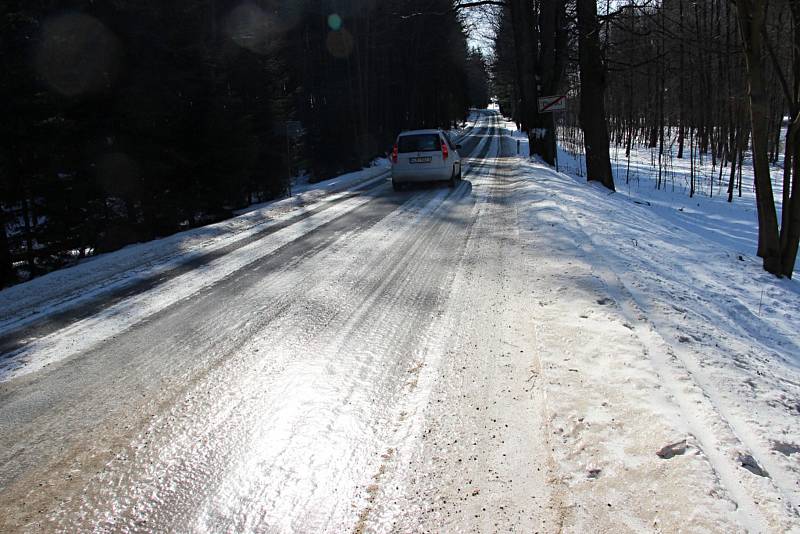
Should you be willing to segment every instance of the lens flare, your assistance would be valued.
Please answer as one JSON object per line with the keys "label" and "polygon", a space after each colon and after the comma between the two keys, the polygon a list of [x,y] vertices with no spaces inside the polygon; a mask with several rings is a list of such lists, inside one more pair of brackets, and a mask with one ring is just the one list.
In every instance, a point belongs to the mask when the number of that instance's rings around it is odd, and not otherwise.
{"label": "lens flare", "polygon": [[228,37],[241,47],[258,54],[268,54],[273,46],[276,32],[276,26],[273,20],[263,9],[252,3],[245,3],[235,8],[227,17],[225,23],[225,32]]}
{"label": "lens flare", "polygon": [[70,13],[51,18],[43,24],[40,39],[40,44],[35,55],[34,65],[37,73],[53,90],[65,96],[74,97],[103,90],[111,86],[118,75],[120,64],[120,45],[114,34],[101,22],[93,17],[84,14]]}
{"label": "lens flare", "polygon": [[336,31],[340,31],[343,25],[343,21],[340,15],[336,13],[328,15],[328,25],[331,30]]}
{"label": "lens flare", "polygon": [[353,50],[354,44],[353,36],[345,29],[329,32],[326,41],[326,45],[329,53],[335,57],[340,59],[349,57]]}

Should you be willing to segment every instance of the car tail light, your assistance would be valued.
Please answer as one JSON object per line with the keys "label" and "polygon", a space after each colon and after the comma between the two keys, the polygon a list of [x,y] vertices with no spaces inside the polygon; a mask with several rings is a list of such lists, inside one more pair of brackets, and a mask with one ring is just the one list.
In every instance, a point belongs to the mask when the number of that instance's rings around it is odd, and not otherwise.
{"label": "car tail light", "polygon": [[449,155],[448,148],[446,142],[442,141],[441,144],[441,148],[443,159],[447,159]]}
{"label": "car tail light", "polygon": [[393,163],[397,163],[398,161],[398,146],[396,143],[393,148],[391,159]]}

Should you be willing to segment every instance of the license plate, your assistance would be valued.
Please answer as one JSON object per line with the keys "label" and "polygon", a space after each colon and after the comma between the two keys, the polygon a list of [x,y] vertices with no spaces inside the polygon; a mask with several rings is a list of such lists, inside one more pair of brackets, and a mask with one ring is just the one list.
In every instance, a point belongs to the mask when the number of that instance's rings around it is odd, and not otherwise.
{"label": "license plate", "polygon": [[410,163],[414,164],[423,163],[429,163],[432,161],[432,157],[414,157],[409,159]]}

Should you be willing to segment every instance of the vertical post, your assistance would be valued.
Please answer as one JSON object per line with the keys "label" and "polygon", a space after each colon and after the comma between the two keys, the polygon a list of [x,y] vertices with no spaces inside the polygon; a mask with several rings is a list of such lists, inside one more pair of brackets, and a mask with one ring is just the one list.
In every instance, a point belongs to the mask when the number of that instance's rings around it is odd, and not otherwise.
{"label": "vertical post", "polygon": [[554,157],[555,163],[555,168],[557,172],[561,172],[559,170],[558,149],[558,146],[556,141],[555,159]]}
{"label": "vertical post", "polygon": [[286,127],[286,135],[287,157],[287,168],[288,190],[288,196],[291,197],[292,195],[292,179],[291,164],[290,141],[289,123],[287,120]]}
{"label": "vertical post", "polygon": [[556,172],[560,172],[559,170],[558,147],[558,123],[554,113],[553,118],[553,135],[555,148],[554,146],[554,159]]}

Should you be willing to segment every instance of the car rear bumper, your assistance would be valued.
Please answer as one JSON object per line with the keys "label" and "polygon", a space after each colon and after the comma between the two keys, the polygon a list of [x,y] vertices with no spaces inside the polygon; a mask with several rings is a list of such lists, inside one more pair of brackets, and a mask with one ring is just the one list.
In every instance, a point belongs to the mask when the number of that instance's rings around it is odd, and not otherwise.
{"label": "car rear bumper", "polygon": [[392,169],[392,180],[396,183],[412,183],[435,181],[446,181],[451,178],[453,171],[451,166],[446,167],[431,169]]}

